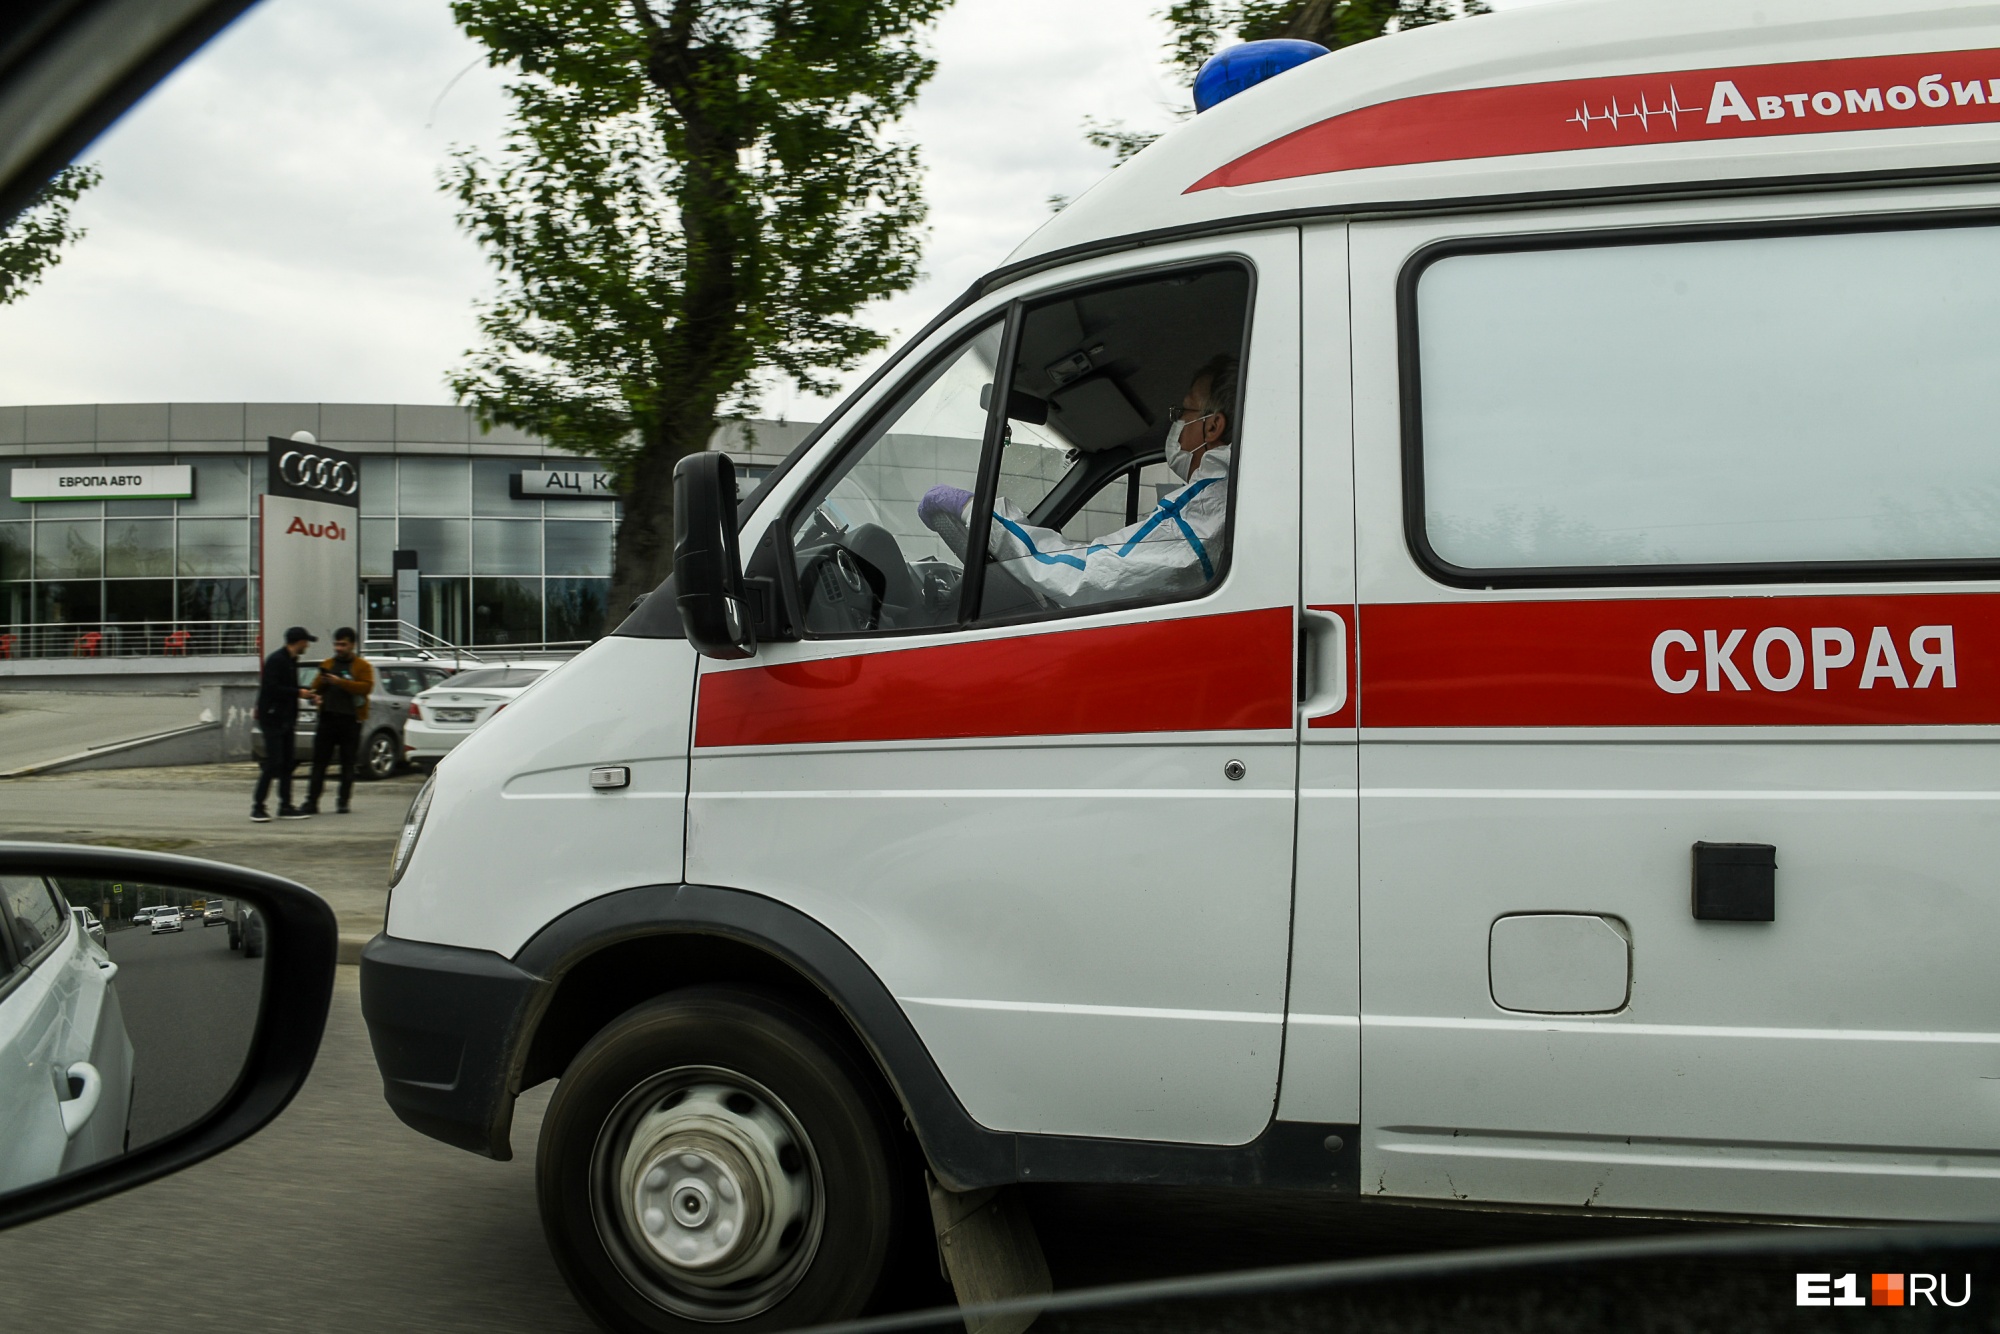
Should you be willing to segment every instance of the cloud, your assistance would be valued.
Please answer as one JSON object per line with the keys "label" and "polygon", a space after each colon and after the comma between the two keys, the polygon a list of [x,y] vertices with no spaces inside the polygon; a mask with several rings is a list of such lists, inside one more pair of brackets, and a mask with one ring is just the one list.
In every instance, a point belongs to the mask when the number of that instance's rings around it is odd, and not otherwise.
{"label": "cloud", "polygon": [[[75,209],[90,233],[28,298],[0,310],[0,403],[223,400],[449,402],[444,377],[476,340],[473,304],[491,289],[491,275],[435,181],[453,143],[496,148],[505,124],[500,75],[479,63],[480,49],[453,26],[444,0],[265,0],[143,102],[84,156],[102,165],[105,182]],[[939,72],[900,131],[922,147],[931,212],[924,280],[913,291],[864,313],[872,327],[909,335],[1047,218],[1050,194],[1075,195],[1108,170],[1108,155],[1081,142],[1086,116],[1162,128],[1185,95],[1162,70],[1161,0],[958,0],[934,32]],[[825,404],[774,390],[766,405],[799,420],[818,416]]]}

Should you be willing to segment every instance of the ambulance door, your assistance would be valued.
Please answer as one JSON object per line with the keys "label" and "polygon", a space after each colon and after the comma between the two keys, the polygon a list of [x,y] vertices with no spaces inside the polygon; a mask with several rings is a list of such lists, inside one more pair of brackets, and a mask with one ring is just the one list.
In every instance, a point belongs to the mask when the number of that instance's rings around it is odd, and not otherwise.
{"label": "ambulance door", "polygon": [[[1357,756],[1352,668],[1355,609],[1347,226],[1335,224],[1305,230],[1302,253],[1302,312],[1304,371],[1301,378],[1301,570],[1303,630],[1299,829],[1292,975],[1288,1001],[1285,1068],[1279,1113],[1281,1120],[1347,1125],[1360,1121],[1360,1012],[1357,883]],[[1347,1135],[1342,1154],[1352,1154],[1354,1136]]]}
{"label": "ambulance door", "polygon": [[2000,595],[2000,459],[1991,431],[2000,414],[2000,226],[1940,196],[1875,194],[1359,224],[1352,230],[1360,619],[1362,1031],[1365,1189],[1396,1195],[1638,1209],[1842,1217],[1976,1217],[2000,1210],[2000,1025],[1989,954],[2000,929]]}
{"label": "ambulance door", "polygon": [[[1273,1118],[1281,1055],[1295,814],[1294,661],[1298,588],[1298,232],[1282,229],[1099,260],[1037,277],[937,334],[745,529],[744,550],[773,552],[802,640],[761,645],[751,661],[701,665],[688,822],[690,880],[765,893],[820,919],[855,949],[897,998],[971,1116],[993,1130],[1215,1144],[1251,1141]],[[1184,482],[1159,463],[1170,415],[1228,421],[1229,449]],[[1222,403],[1185,404],[1199,375]]]}

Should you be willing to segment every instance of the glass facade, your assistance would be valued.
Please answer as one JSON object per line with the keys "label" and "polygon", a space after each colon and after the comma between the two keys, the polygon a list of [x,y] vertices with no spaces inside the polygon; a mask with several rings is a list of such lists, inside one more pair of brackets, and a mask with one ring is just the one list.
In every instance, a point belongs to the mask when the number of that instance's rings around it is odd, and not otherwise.
{"label": "glass facade", "polygon": [[[246,653],[255,643],[258,496],[265,490],[265,458],[259,454],[107,457],[99,453],[90,462],[187,464],[196,470],[194,499],[15,503],[0,484],[0,635],[34,625],[103,635],[105,652],[174,652],[169,636],[190,631],[199,650]],[[370,618],[394,618],[393,553],[400,548],[419,552],[421,629],[461,645],[500,645],[593,640],[601,634],[608,609],[612,554],[618,515],[616,501],[515,500],[510,478],[525,469],[594,467],[588,460],[364,454],[359,529],[361,576]],[[85,460],[70,456],[0,459],[0,478],[16,467],[69,466]]]}
{"label": "glass facade", "polygon": [[588,641],[600,636],[607,615],[617,502],[513,499],[511,478],[525,469],[596,467],[588,461],[539,462],[533,459],[402,456],[363,458],[360,504],[361,571],[372,617],[394,617],[393,553],[399,549],[416,551],[420,578],[420,628],[455,643],[477,646]]}
{"label": "glass facade", "polygon": [[[261,490],[262,460],[239,456],[137,456],[114,460],[123,464],[192,464],[197,476],[197,499],[16,503],[0,488],[0,634],[19,638],[26,627],[38,626],[51,643],[38,650],[77,653],[248,652],[254,648],[255,534],[253,480]],[[75,465],[75,455],[41,459],[0,459],[0,476],[18,467]]]}

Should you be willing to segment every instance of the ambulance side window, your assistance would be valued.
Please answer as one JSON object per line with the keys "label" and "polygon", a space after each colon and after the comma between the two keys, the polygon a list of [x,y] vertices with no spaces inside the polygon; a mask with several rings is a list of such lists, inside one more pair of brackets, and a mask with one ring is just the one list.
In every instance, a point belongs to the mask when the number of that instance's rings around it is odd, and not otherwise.
{"label": "ambulance side window", "polygon": [[[1231,262],[1186,268],[1068,292],[1028,305],[1021,313],[991,514],[987,516],[980,621],[1020,621],[1110,605],[1161,601],[1196,595],[1221,579],[1228,559],[1229,492],[1238,440],[1241,369],[1250,276],[1242,264]],[[1183,455],[1184,477],[1161,462],[1170,442]]]}
{"label": "ambulance side window", "polygon": [[988,417],[986,402],[1000,353],[1003,324],[997,320],[923,369],[824,477],[791,522],[791,540],[796,581],[806,633],[820,638],[917,630],[955,624],[960,617],[963,537],[955,545],[946,518],[961,511],[975,488]]}
{"label": "ambulance side window", "polygon": [[1073,541],[1092,542],[1119,528],[1136,523],[1183,483],[1164,463],[1149,463],[1129,468],[1111,476],[1062,528],[1064,536]]}
{"label": "ambulance side window", "polygon": [[1467,585],[1769,580],[1774,565],[1871,578],[2000,576],[2000,375],[2000,227],[1980,225],[1754,235],[1714,231],[1626,244],[1522,242],[1450,244],[1417,257],[1403,275],[1405,396],[1414,413],[1404,462],[1412,546],[1436,578]]}

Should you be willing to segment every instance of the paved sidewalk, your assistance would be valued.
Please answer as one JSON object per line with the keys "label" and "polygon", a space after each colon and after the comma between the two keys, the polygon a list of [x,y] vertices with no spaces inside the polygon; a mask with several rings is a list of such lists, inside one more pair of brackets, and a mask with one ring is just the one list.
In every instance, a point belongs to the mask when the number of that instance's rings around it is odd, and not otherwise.
{"label": "paved sidewalk", "polygon": [[[369,937],[381,929],[387,901],[387,876],[394,843],[422,777],[414,774],[355,786],[352,815],[333,815],[331,791],[321,801],[326,814],[307,820],[252,824],[248,819],[257,769],[252,763],[100,771],[0,780],[0,838],[88,843],[183,853],[271,872],[305,883],[328,900],[338,916],[343,936]],[[306,766],[301,765],[295,787],[295,799],[303,801]]]}

